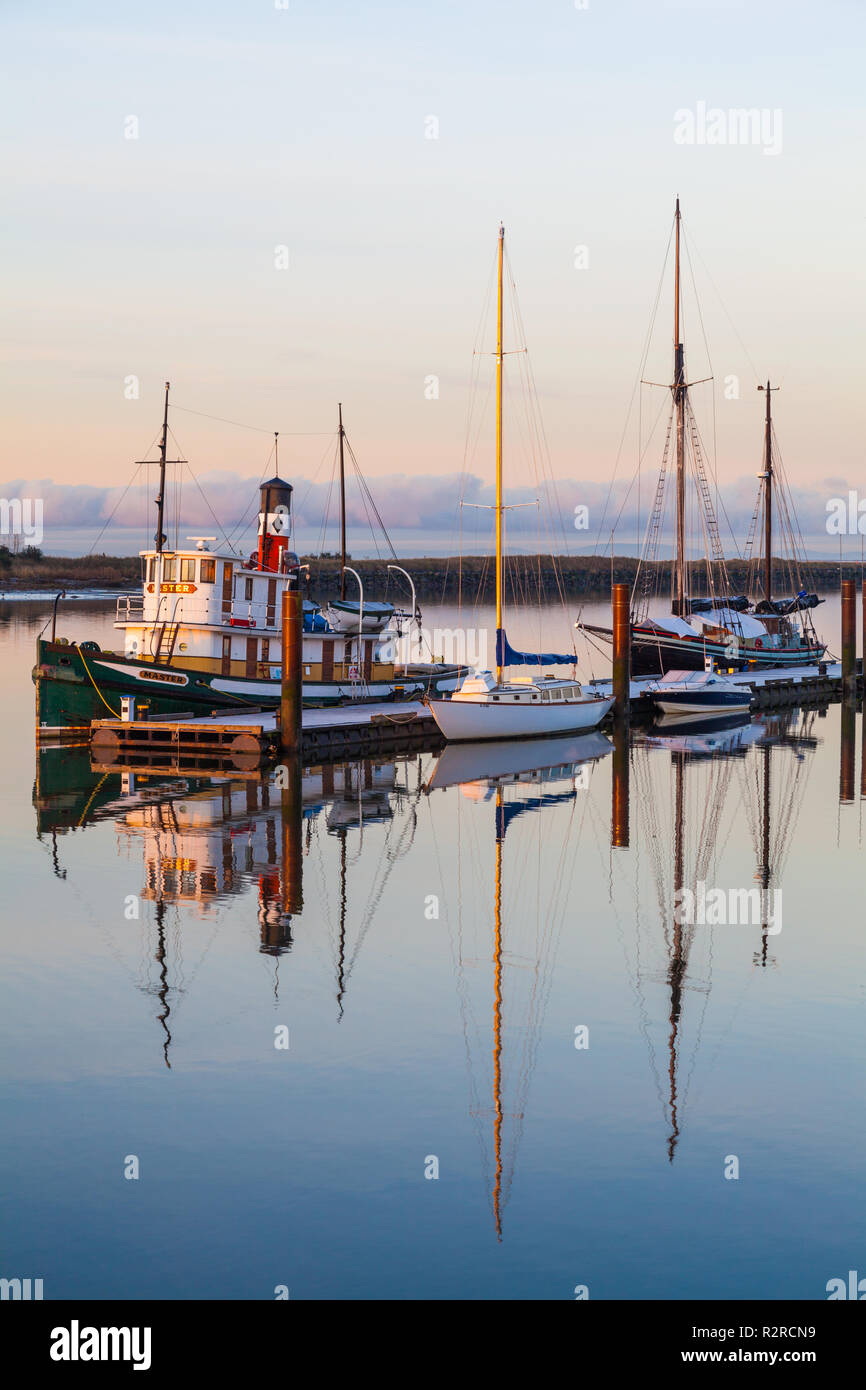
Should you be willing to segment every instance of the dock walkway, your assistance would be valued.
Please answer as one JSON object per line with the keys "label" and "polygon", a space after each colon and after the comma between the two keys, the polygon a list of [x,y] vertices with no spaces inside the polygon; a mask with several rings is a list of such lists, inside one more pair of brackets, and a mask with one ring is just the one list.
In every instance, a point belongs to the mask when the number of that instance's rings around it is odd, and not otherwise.
{"label": "dock walkway", "polygon": [[[226,769],[249,770],[279,756],[279,734],[276,710],[193,717],[184,720],[94,721],[91,730],[92,755],[101,766],[120,765],[131,770],[159,763],[179,771],[202,771],[216,763]],[[435,747],[442,737],[428,707],[419,700],[402,703],[387,702],[322,708],[305,707],[302,712],[302,757],[309,761]],[[750,689],[752,709],[825,702],[842,697],[841,665],[837,662],[816,666],[793,667],[777,672],[740,672],[728,678]],[[648,695],[656,680],[649,677],[630,681],[630,712],[633,719],[652,718],[654,707]],[[586,688],[608,696],[612,691],[611,680],[586,681]],[[858,674],[858,689],[862,694],[862,675]]]}

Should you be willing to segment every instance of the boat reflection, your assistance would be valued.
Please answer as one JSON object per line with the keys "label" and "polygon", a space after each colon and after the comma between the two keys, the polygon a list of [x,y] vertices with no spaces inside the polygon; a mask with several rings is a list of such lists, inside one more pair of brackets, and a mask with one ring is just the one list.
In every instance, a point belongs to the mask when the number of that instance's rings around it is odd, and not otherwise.
{"label": "boat reflection", "polygon": [[[598,732],[518,744],[493,742],[447,745],[423,788],[428,795],[456,787],[470,808],[493,801],[493,857],[492,920],[468,901],[466,887],[490,882],[472,827],[458,825],[457,897],[453,910],[446,911],[456,970],[470,1084],[470,1111],[476,1121],[496,1235],[502,1242],[504,1208],[509,1196],[562,923],[572,903],[568,884],[577,859],[574,814],[578,796],[588,790],[590,766],[613,751],[610,741]],[[504,859],[507,830],[518,818],[535,812],[521,844],[515,844],[516,874],[504,885]],[[481,971],[480,989],[473,989],[471,977]],[[464,875],[464,844],[472,872]],[[503,890],[510,908],[503,913]],[[570,814],[551,815],[553,807]],[[461,800],[457,803],[458,823],[461,819]]]}
{"label": "boat reflection", "polygon": [[[177,1002],[185,988],[179,906],[202,919],[216,920],[220,904],[243,897],[255,902],[254,946],[273,963],[273,990],[278,992],[280,959],[292,951],[302,926],[331,947],[336,1022],[345,1016],[353,971],[380,912],[389,910],[387,888],[394,867],[412,851],[421,813],[431,816],[421,863],[439,865],[441,918],[448,930],[468,1065],[471,1115],[477,1126],[495,1231],[500,1241],[563,923],[578,914],[582,932],[596,927],[585,907],[594,883],[606,885],[664,1118],[666,1156],[672,1164],[681,1143],[712,985],[714,950],[745,970],[766,971],[778,964],[769,899],[783,884],[825,711],[793,709],[757,717],[661,721],[644,731],[617,726],[613,742],[598,732],[536,741],[448,745],[436,759],[426,754],[301,767],[285,765],[265,775],[199,777],[91,770],[87,749],[42,749],[34,792],[38,836],[46,843],[55,875],[65,876],[63,839],[109,821],[120,852],[141,865],[143,962],[134,984],[153,997],[166,1066]],[[702,884],[758,887],[761,911],[745,928],[746,952],[712,922],[681,920],[676,908],[686,889],[696,897]],[[610,853],[593,794],[593,770],[611,756]],[[841,792],[854,787],[853,725],[841,720]]]}
{"label": "boat reflection", "polygon": [[[355,761],[302,767],[290,762],[263,775],[196,777],[91,769],[88,749],[47,748],[38,751],[34,795],[38,839],[49,843],[54,873],[65,879],[58,837],[107,821],[113,822],[120,856],[142,861],[141,899],[152,906],[146,957],[158,967],[147,971],[138,986],[156,998],[167,1066],[172,1005],[183,988],[179,969],[171,965],[183,956],[178,925],[168,926],[167,908],[182,907],[202,920],[216,921],[225,902],[255,892],[259,952],[275,961],[292,950],[297,921],[304,909],[304,862],[312,857],[319,872],[314,906],[316,926],[323,918],[333,946],[338,1018],[342,1018],[349,979],[393,868],[412,846],[422,785],[419,759]],[[378,865],[364,902],[355,905],[360,924],[352,934],[348,927],[351,873],[364,856],[366,835],[373,826],[385,828],[385,842],[376,846]],[[335,913],[326,881],[319,836],[339,841],[338,895]]]}
{"label": "boat reflection", "polygon": [[[736,821],[745,813],[753,849],[752,864],[738,863],[731,874],[737,891],[751,881],[759,885],[760,945],[752,954],[753,965],[762,968],[776,964],[767,947],[773,923],[768,909],[774,889],[780,891],[810,768],[809,757],[820,743],[813,732],[817,711],[792,709],[774,715],[688,724],[655,724],[650,732],[634,735],[632,755],[640,827],[639,840],[649,851],[648,875],[634,858],[634,880],[624,887],[634,918],[634,954],[629,966],[658,1095],[666,1117],[668,1160],[673,1162],[681,1134],[690,1081],[695,1068],[712,981],[714,924],[679,910],[684,902],[696,903],[707,886],[729,881],[732,870],[722,863]],[[703,1003],[695,1014],[688,1055],[684,1057],[687,996],[703,995]],[[650,995],[661,985],[665,1002],[664,1043],[660,1043]],[[653,904],[649,922],[644,919],[646,903]],[[659,763],[658,754],[668,752],[667,763]]]}

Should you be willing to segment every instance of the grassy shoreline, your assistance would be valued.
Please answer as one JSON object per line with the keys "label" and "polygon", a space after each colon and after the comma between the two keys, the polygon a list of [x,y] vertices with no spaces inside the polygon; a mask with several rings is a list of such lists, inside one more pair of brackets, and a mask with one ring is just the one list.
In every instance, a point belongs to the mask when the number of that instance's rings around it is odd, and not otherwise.
{"label": "grassy shoreline", "polygon": [[[0,598],[3,593],[96,589],[123,592],[138,590],[141,580],[139,556],[118,557],[102,554],[80,557],[8,557],[0,572]],[[638,566],[637,557],[558,557],[555,563],[547,556],[517,556],[507,559],[508,592],[531,599],[556,599],[559,595],[603,597],[609,595],[611,581],[633,582]],[[494,591],[493,565],[488,557],[471,556],[462,558],[416,557],[400,561],[414,579],[418,599],[434,601],[492,602]],[[387,572],[387,560],[352,560],[370,593],[408,601],[406,581]],[[321,601],[337,596],[339,589],[339,561],[334,558],[302,557],[311,565],[311,594]],[[860,563],[832,563],[821,561],[809,565],[809,584],[824,592],[837,590],[841,577],[860,578]],[[654,573],[652,587],[662,593],[670,591],[671,563],[667,560],[648,567]],[[742,561],[730,561],[727,568],[735,591],[745,591],[748,586],[748,568]],[[706,590],[704,562],[690,563],[692,593],[701,594]],[[788,590],[786,569],[778,563],[775,590],[780,595]]]}

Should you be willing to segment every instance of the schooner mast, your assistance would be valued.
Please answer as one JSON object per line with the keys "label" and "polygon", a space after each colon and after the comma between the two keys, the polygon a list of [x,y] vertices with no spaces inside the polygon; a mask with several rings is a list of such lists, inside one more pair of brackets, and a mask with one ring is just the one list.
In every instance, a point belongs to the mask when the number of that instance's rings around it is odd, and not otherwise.
{"label": "schooner mast", "polygon": [[685,484],[685,421],[687,394],[684,365],[684,348],[681,339],[681,306],[680,237],[681,217],[679,199],[677,196],[675,218],[675,295],[674,318],[674,378],[671,388],[676,414],[676,556],[673,613],[685,617],[686,582],[685,571],[685,517],[686,507]]}
{"label": "schooner mast", "polygon": [[780,388],[772,388],[769,379],[765,385],[759,385],[757,389],[766,393],[764,472],[761,476],[765,487],[764,500],[764,582],[765,598],[770,601],[772,597],[772,517],[773,483],[772,429],[771,406],[771,392]]}

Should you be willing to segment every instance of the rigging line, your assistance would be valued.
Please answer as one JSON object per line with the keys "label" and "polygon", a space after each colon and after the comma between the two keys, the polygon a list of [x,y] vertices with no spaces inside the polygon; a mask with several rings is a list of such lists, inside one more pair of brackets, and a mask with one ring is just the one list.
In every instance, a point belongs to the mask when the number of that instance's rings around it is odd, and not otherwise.
{"label": "rigging line", "polygon": [[[462,598],[463,504],[468,483],[468,470],[470,457],[474,457],[477,441],[472,446],[473,415],[476,409],[482,355],[478,350],[488,316],[493,286],[496,277],[498,252],[491,262],[491,268],[474,337],[469,379],[469,385],[464,432],[464,446],[457,501],[457,519],[459,535],[458,556],[458,608]],[[490,393],[490,384],[481,409],[480,431]],[[447,565],[443,582],[443,591],[448,572]]]}
{"label": "rigging line", "polygon": [[319,531],[317,545],[319,559],[324,553],[325,540],[330,521],[332,499],[335,485],[338,461],[338,445],[335,445],[332,457],[331,475],[328,485],[328,490]]}
{"label": "rigging line", "polygon": [[[639,455],[638,466],[634,473],[613,524],[613,530],[615,531],[636,481],[639,483],[641,466],[667,403],[663,400],[649,434],[646,445]],[[672,412],[673,406],[669,404],[668,414]]]}
{"label": "rigging line", "polygon": [[595,543],[596,552],[603,532],[607,510],[612,492],[633,407],[635,395],[639,390],[651,342],[672,241],[675,223],[672,222],[649,324],[644,341],[641,357],[636,379],[633,385],[624,423],[614,463],[614,467]]}
{"label": "rigging line", "polygon": [[[357,476],[364,497],[371,507],[393,559],[397,560],[397,555],[394,549],[382,518],[369,487],[362,473],[350,442],[344,437],[344,441]],[[374,536],[374,542],[378,551],[378,545]],[[368,524],[369,522],[369,510],[368,512]]]}
{"label": "rigging line", "polygon": [[701,308],[700,299],[697,292],[697,287],[690,255],[688,240],[683,227],[682,238],[689,270],[694,301],[697,308],[698,315],[703,341],[711,376],[713,375],[713,368]]}
{"label": "rigging line", "polygon": [[743,341],[715,283],[702,257],[697,244],[695,250],[696,257],[699,261],[703,270],[719,301],[720,305],[737,340],[747,359],[756,380],[760,380],[761,376],[756,367]]}
{"label": "rigging line", "polygon": [[[296,510],[300,511],[303,507],[328,456],[331,445],[326,446],[312,477],[308,481],[307,490],[296,505]],[[338,440],[338,436],[332,433],[331,438],[332,442]]]}
{"label": "rigging line", "polygon": [[[268,428],[255,426],[216,416],[179,405],[173,400],[170,407],[174,411],[179,411],[252,431],[265,433],[273,435],[274,431]],[[333,431],[285,431],[281,429],[279,432],[280,436],[305,437],[323,437]]]}
{"label": "rigging line", "polygon": [[239,551],[230,541],[221,523],[216,515],[193,470],[191,465],[188,460],[186,465],[195,484],[217,528],[222,535],[228,549],[232,551],[237,555],[241,555]]}
{"label": "rigging line", "polygon": [[[255,499],[242,518],[231,531],[228,538],[230,544],[239,530],[246,529],[253,515],[253,508],[260,504],[259,499]],[[271,458],[276,454],[276,443],[273,442],[265,463],[256,484],[256,490],[259,489],[265,475],[269,471]]]}
{"label": "rigging line", "polygon": [[108,527],[127,493],[132,486],[140,470],[144,466],[143,462],[136,465],[135,471],[114,506],[109,516],[103,525],[87,554],[92,555],[95,547]]}

